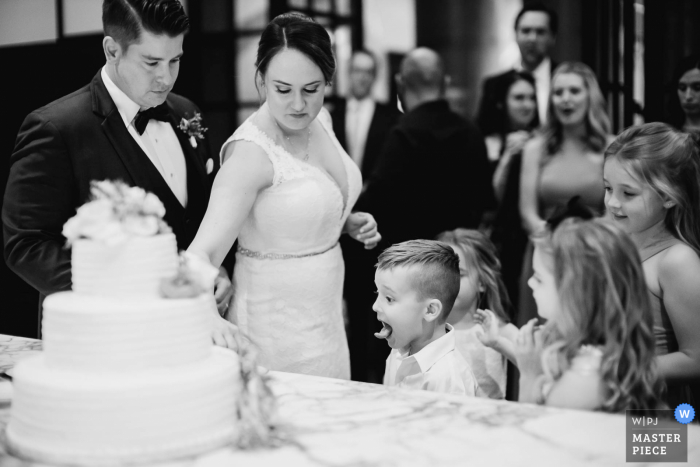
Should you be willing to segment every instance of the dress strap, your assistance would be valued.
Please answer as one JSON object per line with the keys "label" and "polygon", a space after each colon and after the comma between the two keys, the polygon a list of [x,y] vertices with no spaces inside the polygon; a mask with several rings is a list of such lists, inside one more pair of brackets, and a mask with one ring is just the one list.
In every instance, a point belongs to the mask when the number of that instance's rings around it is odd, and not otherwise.
{"label": "dress strap", "polygon": [[642,263],[662,252],[675,245],[684,242],[672,236],[668,238],[661,241],[654,245],[646,251],[641,255]]}
{"label": "dress strap", "polygon": [[224,144],[221,149],[220,154],[221,163],[224,163],[223,158],[226,148],[231,142],[243,140],[254,143],[262,148],[268,157],[273,167],[273,181],[272,186],[274,187],[288,180],[298,178],[304,176],[303,171],[290,155],[286,153],[282,147],[278,145],[266,134],[252,122],[256,112],[245,121]]}

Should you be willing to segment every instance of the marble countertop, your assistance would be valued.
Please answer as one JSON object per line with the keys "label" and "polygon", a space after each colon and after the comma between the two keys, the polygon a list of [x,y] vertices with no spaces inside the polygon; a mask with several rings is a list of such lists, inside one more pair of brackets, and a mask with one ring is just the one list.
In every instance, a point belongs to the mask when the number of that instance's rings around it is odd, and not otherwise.
{"label": "marble countertop", "polygon": [[[627,466],[625,459],[625,420],[624,416],[549,408],[534,405],[446,395],[422,391],[405,390],[377,385],[271,371],[273,389],[278,399],[280,427],[288,442],[276,449],[241,452],[226,447],[201,457],[158,465],[187,467],[295,465],[324,466],[480,466]],[[41,348],[41,341],[0,335],[0,372],[9,369],[20,359]],[[700,426],[688,426],[688,465],[700,465]],[[11,457],[0,445],[0,465],[18,467],[39,466]],[[0,438],[9,419],[10,405],[0,405]]]}

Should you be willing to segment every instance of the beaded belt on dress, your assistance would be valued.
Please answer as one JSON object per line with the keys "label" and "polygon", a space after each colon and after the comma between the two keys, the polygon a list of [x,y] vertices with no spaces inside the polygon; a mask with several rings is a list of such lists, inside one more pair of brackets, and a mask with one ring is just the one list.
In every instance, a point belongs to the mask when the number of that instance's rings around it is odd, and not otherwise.
{"label": "beaded belt on dress", "polygon": [[325,253],[335,248],[339,244],[337,242],[325,250],[319,252],[315,252],[304,254],[294,254],[272,253],[262,253],[254,251],[244,248],[239,244],[237,247],[236,252],[248,257],[258,259],[293,259],[302,258],[320,255]]}

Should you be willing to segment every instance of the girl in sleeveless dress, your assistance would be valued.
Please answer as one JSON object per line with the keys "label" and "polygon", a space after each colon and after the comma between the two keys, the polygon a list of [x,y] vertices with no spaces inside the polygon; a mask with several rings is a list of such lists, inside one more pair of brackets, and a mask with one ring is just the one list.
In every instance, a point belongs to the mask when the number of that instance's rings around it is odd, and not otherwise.
{"label": "girl in sleeveless dress", "polygon": [[653,310],[657,358],[660,375],[667,383],[668,404],[673,410],[680,403],[698,403],[698,382],[700,378],[700,227],[700,159],[697,148],[691,136],[662,123],[650,123],[630,128],[621,133],[606,151],[604,171],[607,217],[631,236],[641,256]]}
{"label": "girl in sleeveless dress", "polygon": [[548,319],[544,328],[538,328],[534,318],[519,330],[514,349],[520,374],[520,401],[542,403],[553,406],[620,413],[626,409],[656,409],[662,382],[657,378],[654,357],[653,319],[646,290],[642,268],[635,246],[623,231],[602,219],[588,220],[571,218],[565,220],[550,233],[546,232],[535,239],[534,274],[529,281],[540,315]]}
{"label": "girl in sleeveless dress", "polygon": [[[215,180],[208,208],[200,228],[189,250],[204,255],[215,265],[220,264],[238,238],[233,281],[234,294],[227,317],[258,349],[259,362],[268,369],[349,379],[349,356],[342,314],[343,259],[338,241],[342,232],[373,249],[381,238],[372,215],[351,211],[363,186],[359,169],[340,146],[333,132],[330,116],[323,106],[325,88],[331,83],[335,69],[330,38],[323,27],[304,15],[290,13],[277,16],[264,30],[259,43],[255,79],[265,101],[259,110],[245,121],[227,141],[221,149],[222,166]],[[219,320],[221,343],[233,345],[227,326]]]}

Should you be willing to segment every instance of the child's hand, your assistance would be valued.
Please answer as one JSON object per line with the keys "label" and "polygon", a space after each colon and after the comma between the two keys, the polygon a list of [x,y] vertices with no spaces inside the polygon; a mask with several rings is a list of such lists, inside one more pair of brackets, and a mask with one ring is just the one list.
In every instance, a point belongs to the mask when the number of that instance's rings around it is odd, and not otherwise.
{"label": "child's hand", "polygon": [[519,330],[514,352],[518,368],[522,375],[539,375],[543,372],[541,363],[542,343],[542,331],[536,326],[537,318],[533,318]]}
{"label": "child's hand", "polygon": [[496,346],[499,336],[499,321],[492,311],[487,309],[488,310],[477,309],[474,315],[474,320],[481,325],[483,332],[477,332],[477,337],[483,345],[493,348]]}

